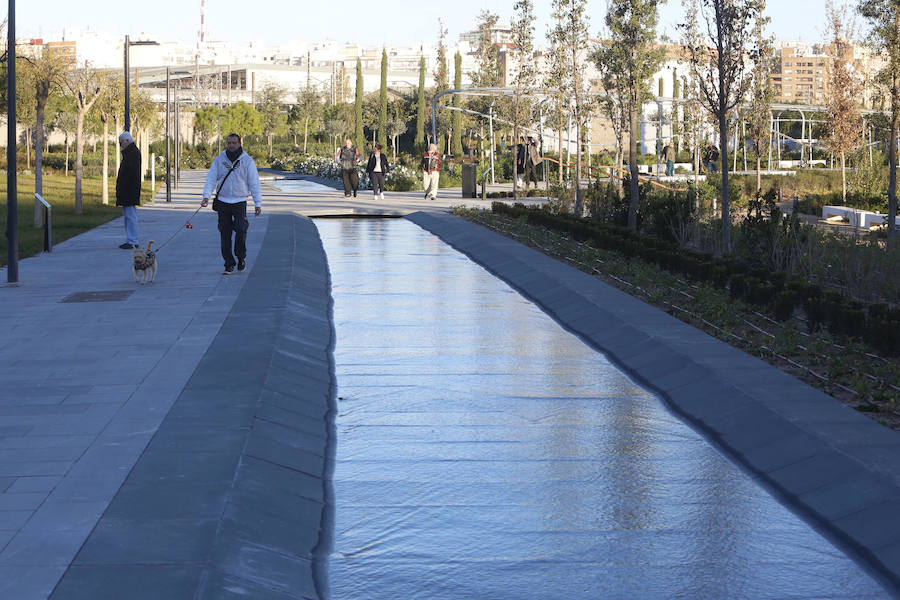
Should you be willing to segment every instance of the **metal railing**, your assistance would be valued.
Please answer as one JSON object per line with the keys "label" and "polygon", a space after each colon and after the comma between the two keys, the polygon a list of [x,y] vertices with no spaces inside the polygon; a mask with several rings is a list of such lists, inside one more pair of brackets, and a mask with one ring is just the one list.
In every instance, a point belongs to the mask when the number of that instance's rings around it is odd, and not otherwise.
{"label": "metal railing", "polygon": [[43,205],[44,209],[43,213],[44,217],[43,222],[44,233],[43,248],[43,252],[52,252],[52,246],[51,215],[52,207],[39,193],[34,193],[34,197]]}

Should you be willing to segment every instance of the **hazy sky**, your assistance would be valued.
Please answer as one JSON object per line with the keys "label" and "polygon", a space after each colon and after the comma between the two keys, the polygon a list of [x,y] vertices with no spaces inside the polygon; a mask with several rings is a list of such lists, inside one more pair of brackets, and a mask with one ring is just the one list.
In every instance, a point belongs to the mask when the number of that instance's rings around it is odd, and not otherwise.
{"label": "hazy sky", "polygon": [[[442,17],[449,32],[448,40],[455,42],[459,33],[473,28],[478,13],[486,9],[499,14],[502,22],[508,23],[513,11],[514,0],[438,0],[402,2],[395,0],[336,0],[332,1],[206,0],[206,40],[263,40],[275,42],[330,39],[342,42],[357,42],[367,46],[386,44],[400,46],[435,40],[438,33],[438,19]],[[109,0],[17,0],[17,37],[41,37],[58,40],[64,28],[90,29],[133,36],[143,32],[160,41],[196,41],[199,28],[200,0],[113,1]],[[772,19],[770,30],[781,40],[817,41],[824,27],[824,2],[819,0],[770,1],[767,13]],[[676,39],[675,25],[682,20],[683,9],[680,0],[671,0],[661,8],[661,31]],[[591,35],[597,35],[602,26],[608,0],[587,0]],[[551,0],[535,0],[536,36],[541,44],[549,21]],[[6,15],[7,2],[3,2],[2,14]]]}

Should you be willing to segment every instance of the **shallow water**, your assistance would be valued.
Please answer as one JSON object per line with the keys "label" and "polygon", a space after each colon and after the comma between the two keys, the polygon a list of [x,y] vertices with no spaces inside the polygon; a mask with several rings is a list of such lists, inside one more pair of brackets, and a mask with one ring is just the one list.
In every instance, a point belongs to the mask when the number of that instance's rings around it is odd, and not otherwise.
{"label": "shallow water", "polygon": [[867,573],[779,503],[664,407],[662,402],[629,380],[605,359],[503,283],[428,233],[406,220],[316,221],[328,256],[333,286],[338,390],[334,550],[329,564],[332,599],[426,599],[739,598],[884,598],[889,597]]}

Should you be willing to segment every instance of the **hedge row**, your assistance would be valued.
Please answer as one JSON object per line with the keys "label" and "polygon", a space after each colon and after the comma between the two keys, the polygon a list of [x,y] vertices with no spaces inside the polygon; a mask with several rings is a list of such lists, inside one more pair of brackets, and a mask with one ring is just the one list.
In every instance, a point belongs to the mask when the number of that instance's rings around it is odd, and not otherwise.
{"label": "hedge row", "polygon": [[841,294],[804,280],[790,279],[786,273],[752,269],[740,262],[680,248],[674,243],[644,234],[636,233],[626,228],[564,215],[553,214],[542,208],[528,208],[518,203],[511,206],[500,202],[493,202],[492,212],[518,218],[525,217],[529,223],[566,233],[576,240],[590,243],[601,249],[618,252],[627,257],[636,257],[672,272],[727,291],[731,297],[760,307],[781,321],[788,321],[799,307],[804,310],[810,333],[824,326],[833,334],[862,338],[886,355],[900,355],[900,309],[881,304],[864,305]]}

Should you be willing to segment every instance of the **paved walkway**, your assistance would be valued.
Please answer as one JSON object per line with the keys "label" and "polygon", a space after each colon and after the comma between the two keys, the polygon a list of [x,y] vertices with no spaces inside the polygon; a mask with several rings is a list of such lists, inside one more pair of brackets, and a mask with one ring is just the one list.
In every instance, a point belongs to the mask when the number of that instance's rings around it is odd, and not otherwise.
{"label": "paved walkway", "polygon": [[[488,267],[672,403],[673,407],[825,532],[864,561],[896,592],[900,576],[900,438],[809,388],[580,273],[474,225],[433,213],[455,204],[473,204],[450,191],[433,203],[420,200],[418,193],[390,194],[384,203],[361,197],[352,202],[331,191],[283,193],[265,184],[265,213],[251,220],[247,273],[223,278],[214,214],[206,209],[192,219],[194,229],[181,229],[199,203],[204,172],[186,172],[172,203],[141,208],[142,241],[178,235],[160,253],[157,282],[141,287],[132,281],[129,253],[118,249],[124,234],[120,219],[58,245],[53,252],[20,262],[20,287],[0,288],[0,322],[5,340],[0,355],[0,598],[278,598],[318,597],[317,569],[328,550],[333,396],[329,284],[324,254],[312,223],[289,215],[405,214],[428,208],[411,219]],[[121,298],[89,302],[63,301],[83,292],[118,292]]]}

